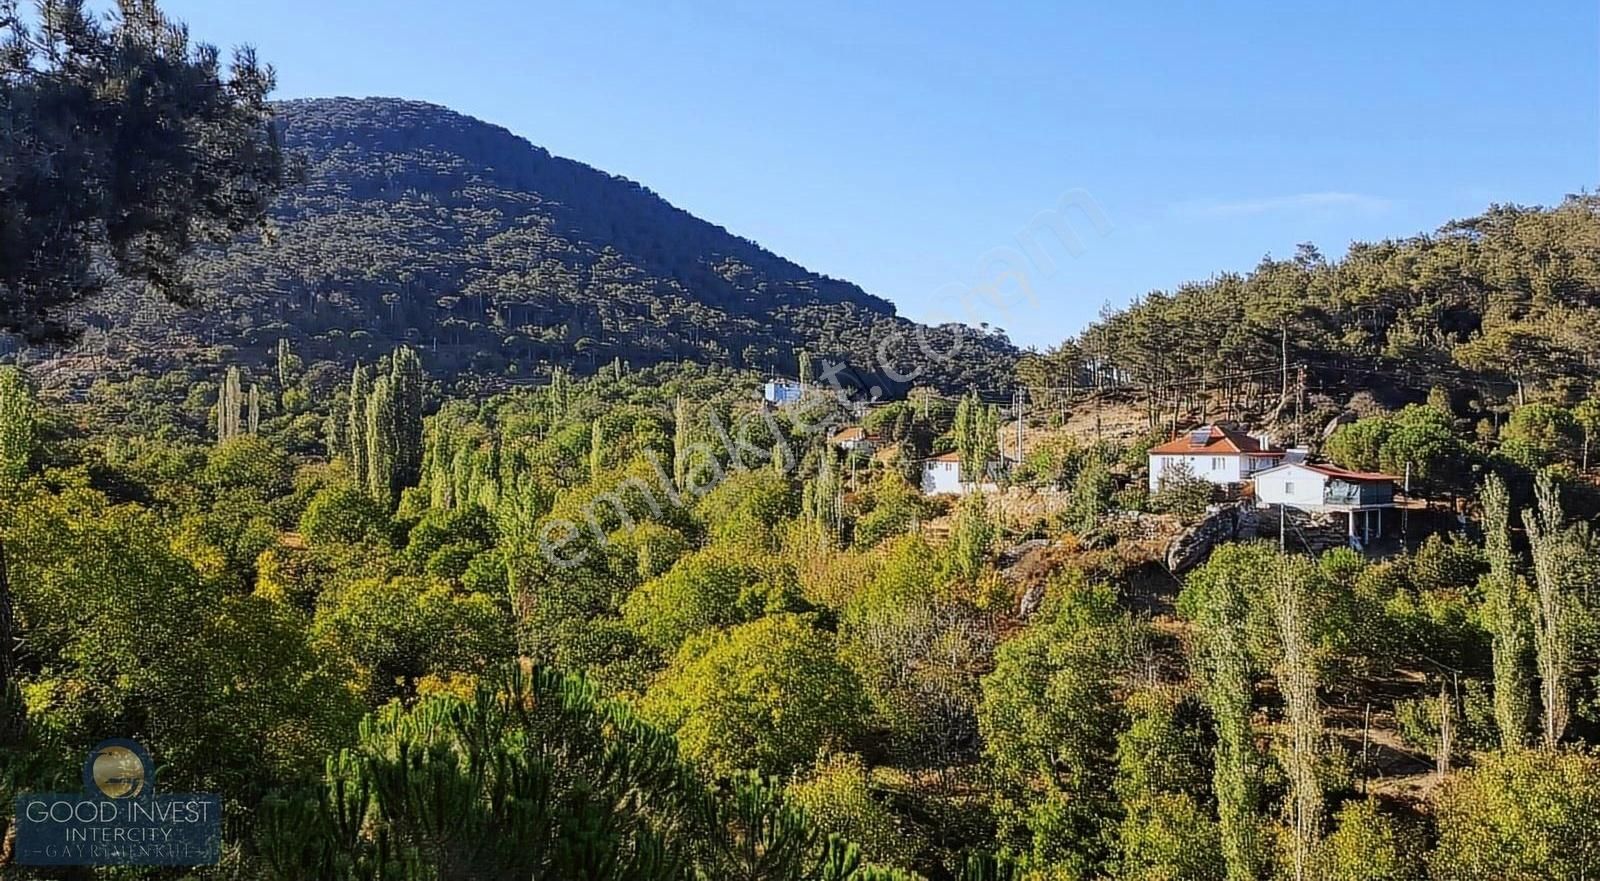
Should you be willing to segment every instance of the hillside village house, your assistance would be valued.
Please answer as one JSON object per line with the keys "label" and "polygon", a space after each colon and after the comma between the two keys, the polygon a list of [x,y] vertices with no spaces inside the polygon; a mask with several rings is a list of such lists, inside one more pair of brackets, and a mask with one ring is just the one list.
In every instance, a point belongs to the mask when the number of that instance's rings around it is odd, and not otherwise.
{"label": "hillside village house", "polygon": [[998,489],[998,477],[1004,465],[1000,460],[990,461],[983,480],[979,481],[969,475],[964,476],[958,452],[951,452],[928,458],[923,461],[921,488],[923,493],[928,495],[947,494],[966,494],[974,489],[993,491]]}
{"label": "hillside village house", "polygon": [[1237,485],[1266,469],[1276,466],[1290,455],[1290,451],[1274,446],[1266,436],[1254,436],[1225,426],[1209,425],[1185,433],[1149,451],[1149,489],[1158,491],[1167,469],[1187,465],[1189,471],[1195,476],[1221,486]]}
{"label": "hillside village house", "polygon": [[1347,514],[1350,538],[1359,538],[1363,544],[1383,533],[1383,510],[1395,508],[1395,484],[1400,478],[1391,474],[1351,471],[1330,465],[1299,462],[1284,464],[1257,472],[1254,478],[1256,499],[1263,505],[1281,505],[1311,512]]}
{"label": "hillside village house", "polygon": [[881,445],[881,439],[868,433],[860,426],[847,426],[833,433],[828,439],[829,444],[846,452],[860,452],[865,455],[870,455]]}

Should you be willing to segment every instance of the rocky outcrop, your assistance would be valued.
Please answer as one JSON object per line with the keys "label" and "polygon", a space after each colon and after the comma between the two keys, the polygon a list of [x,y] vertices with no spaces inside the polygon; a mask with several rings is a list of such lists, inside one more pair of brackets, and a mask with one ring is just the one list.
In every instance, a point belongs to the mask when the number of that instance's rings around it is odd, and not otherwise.
{"label": "rocky outcrop", "polygon": [[1349,546],[1348,525],[1344,515],[1336,513],[1310,513],[1291,508],[1285,509],[1274,507],[1263,509],[1242,502],[1223,506],[1178,535],[1169,543],[1166,556],[1167,566],[1174,573],[1180,573],[1204,562],[1217,545],[1229,541],[1246,541],[1258,538],[1276,539],[1282,529],[1285,546],[1292,552],[1306,552],[1315,555],[1337,548]]}
{"label": "rocky outcrop", "polygon": [[1249,504],[1240,502],[1220,506],[1203,520],[1180,533],[1168,545],[1166,556],[1167,568],[1176,574],[1186,571],[1206,560],[1216,545],[1229,541],[1252,539],[1256,537],[1258,523],[1257,510]]}

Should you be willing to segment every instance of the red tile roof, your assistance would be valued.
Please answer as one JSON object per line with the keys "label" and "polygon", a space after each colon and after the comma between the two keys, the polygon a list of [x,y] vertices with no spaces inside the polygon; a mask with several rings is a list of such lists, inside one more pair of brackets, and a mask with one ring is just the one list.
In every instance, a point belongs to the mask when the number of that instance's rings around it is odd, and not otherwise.
{"label": "red tile roof", "polygon": [[849,426],[840,429],[829,437],[829,441],[836,444],[857,441],[877,442],[878,438],[874,435],[867,434],[862,426]]}
{"label": "red tile roof", "polygon": [[927,461],[952,462],[959,462],[960,458],[959,452],[952,451],[942,454],[928,457]]}
{"label": "red tile roof", "polygon": [[[1283,457],[1286,451],[1269,445],[1264,445],[1256,438],[1243,432],[1216,425],[1212,425],[1179,434],[1173,440],[1150,449],[1151,454],[1169,455],[1196,454],[1219,455],[1236,455],[1247,454],[1264,457]],[[1208,432],[1205,442],[1201,444],[1194,443],[1194,437],[1202,431]]]}

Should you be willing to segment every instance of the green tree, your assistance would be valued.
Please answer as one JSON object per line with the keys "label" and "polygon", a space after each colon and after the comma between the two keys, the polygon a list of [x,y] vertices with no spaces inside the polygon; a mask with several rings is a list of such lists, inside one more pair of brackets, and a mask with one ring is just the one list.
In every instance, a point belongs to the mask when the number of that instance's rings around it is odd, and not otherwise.
{"label": "green tree", "polygon": [[217,406],[217,441],[222,442],[241,435],[245,433],[242,415],[245,402],[241,384],[240,372],[237,367],[229,367],[219,391]]}
{"label": "green tree", "polygon": [[1203,697],[1214,718],[1217,739],[1214,756],[1214,786],[1228,881],[1254,881],[1262,876],[1263,859],[1259,811],[1262,781],[1262,764],[1251,723],[1253,687],[1256,665],[1250,650],[1249,622],[1253,591],[1248,580],[1260,574],[1229,565],[1232,558],[1246,555],[1248,548],[1229,548],[1191,576],[1191,586],[1203,585],[1196,621],[1201,642],[1200,664],[1203,674]]}
{"label": "green tree", "polygon": [[1510,500],[1504,481],[1492,473],[1485,481],[1481,493],[1484,516],[1484,532],[1489,571],[1480,581],[1485,626],[1492,636],[1495,717],[1503,747],[1511,751],[1525,744],[1532,707],[1527,666],[1529,651],[1527,587],[1517,571],[1510,533]]}
{"label": "green tree", "polygon": [[308,504],[299,522],[299,531],[311,545],[334,545],[386,540],[390,526],[389,515],[364,489],[349,483],[338,483],[320,490]]}
{"label": "green tree", "polygon": [[145,282],[180,303],[192,296],[180,259],[198,243],[225,243],[260,221],[284,179],[284,164],[272,125],[273,73],[247,48],[238,49],[226,70],[214,48],[190,43],[187,30],[165,18],[156,3],[125,3],[103,22],[78,2],[43,4],[36,18],[20,14],[16,0],[0,3],[0,192],[0,229],[0,327],[37,339],[70,334],[62,320],[64,308],[101,287],[107,270]]}
{"label": "green tree", "polygon": [[300,613],[256,597],[228,595],[207,585],[191,564],[172,549],[172,536],[157,517],[129,505],[113,505],[92,490],[74,490],[25,502],[4,533],[20,623],[29,636],[29,656],[39,665],[25,685],[30,721],[43,740],[71,753],[89,748],[110,730],[138,732],[143,743],[163,757],[163,773],[172,785],[252,801],[273,786],[288,783],[320,764],[322,753],[343,741],[356,706],[327,659],[308,643]]}
{"label": "green tree", "polygon": [[450,585],[432,579],[406,576],[392,579],[372,578],[355,582],[338,593],[318,611],[311,631],[329,653],[347,657],[354,676],[375,704],[392,697],[413,695],[422,676],[459,673],[480,674],[511,660],[513,644],[508,611],[499,605],[498,598],[457,592]]}
{"label": "green tree", "polygon": [[1491,878],[1512,881],[1578,881],[1591,877],[1600,857],[1600,760],[1587,754],[1520,751],[1486,757],[1480,765],[1451,779],[1434,801],[1439,840],[1431,859],[1432,877],[1441,881],[1472,881]]}
{"label": "green tree", "polygon": [[1582,433],[1582,442],[1579,462],[1581,470],[1588,471],[1590,464],[1590,456],[1595,437],[1600,434],[1600,398],[1590,396],[1573,408],[1573,416]]}
{"label": "green tree", "polygon": [[860,845],[863,857],[872,862],[888,865],[907,865],[915,858],[918,846],[915,836],[885,803],[874,787],[869,769],[858,755],[837,754],[819,758],[815,766],[788,785],[787,795],[823,833],[836,835]]}
{"label": "green tree", "polygon": [[368,400],[372,387],[370,371],[358,362],[353,370],[347,399],[349,408],[346,418],[346,429],[343,436],[346,445],[338,454],[349,464],[351,472],[362,485],[367,484],[369,471],[369,433]]}
{"label": "green tree", "polygon": [[666,573],[643,584],[629,595],[622,608],[625,623],[647,643],[669,656],[692,635],[713,628],[725,627],[751,620],[763,614],[771,602],[773,612],[783,609],[786,592],[767,581],[764,572],[740,552],[730,549],[711,548],[683,558]]}
{"label": "green tree", "polygon": [[1100,525],[1105,515],[1110,509],[1115,487],[1109,468],[1100,456],[1093,456],[1085,463],[1074,482],[1067,508],[1064,514],[1065,523],[1071,529],[1081,534],[1090,532]]}
{"label": "green tree", "polygon": [[1571,714],[1570,695],[1575,660],[1574,615],[1577,604],[1568,589],[1569,573],[1581,570],[1580,560],[1573,557],[1571,544],[1564,528],[1564,516],[1555,479],[1549,471],[1542,471],[1536,479],[1536,508],[1522,513],[1531,549],[1536,590],[1534,598],[1534,647],[1541,688],[1541,724],[1546,749],[1555,749],[1566,729]]}
{"label": "green tree", "polygon": [[1370,799],[1349,801],[1337,812],[1335,830],[1323,841],[1319,855],[1318,878],[1327,881],[1422,881],[1424,874],[1419,865],[1422,847],[1420,842],[1403,833],[1392,818],[1380,811],[1375,800]]}
{"label": "green tree", "polygon": [[710,632],[689,640],[642,701],[644,716],[675,732],[685,754],[718,776],[749,768],[764,773],[787,773],[814,759],[820,748],[843,746],[862,729],[867,711],[859,678],[837,658],[833,639],[805,616],[780,614],[735,627],[726,633]]}
{"label": "green tree", "polygon": [[379,376],[374,382],[370,393],[366,397],[365,436],[365,479],[368,492],[385,507],[392,508],[400,487],[397,482],[400,439],[396,429],[397,402],[391,377]]}
{"label": "green tree", "polygon": [[1288,812],[1291,835],[1292,874],[1296,881],[1303,881],[1314,872],[1313,862],[1320,837],[1322,814],[1322,791],[1318,771],[1322,726],[1317,691],[1318,673],[1308,618],[1313,612],[1307,594],[1315,576],[1311,562],[1303,558],[1280,558],[1272,583],[1281,654],[1276,673],[1277,684],[1284,698],[1288,737],[1284,763],[1289,785]]}
{"label": "green tree", "polygon": [[420,358],[413,349],[403,346],[395,350],[391,357],[390,382],[389,391],[392,396],[393,475],[392,484],[397,490],[419,484],[422,474],[424,421],[423,416],[425,375]]}
{"label": "green tree", "polygon": [[14,366],[0,367],[0,480],[14,483],[22,479],[28,472],[36,451],[39,417],[39,407],[32,383],[22,370]]}
{"label": "green tree", "polygon": [[260,438],[249,435],[242,435],[215,445],[207,454],[205,467],[200,477],[203,483],[225,493],[240,492],[263,502],[289,493],[291,489],[291,466],[287,457]]}
{"label": "green tree", "polygon": [[989,502],[980,490],[964,495],[959,503],[946,555],[953,575],[969,583],[976,582],[989,560],[998,532],[989,513]]}
{"label": "green tree", "polygon": [[1114,697],[1115,679],[1124,668],[1122,648],[1128,645],[1131,626],[1109,589],[1065,580],[1052,585],[1051,608],[1019,636],[1001,645],[996,654],[994,672],[982,679],[982,702],[977,713],[986,753],[1002,790],[999,812],[1001,842],[1028,856],[1034,865],[1055,867],[1069,877],[1090,877],[1108,857],[1106,838],[1117,807],[1112,791],[1116,731],[1122,716]]}
{"label": "green tree", "polygon": [[1118,831],[1119,852],[1113,877],[1122,881],[1222,881],[1226,874],[1217,825],[1204,807],[1191,796],[1178,793],[1156,793],[1130,805]]}
{"label": "green tree", "polygon": [[1537,470],[1552,464],[1574,464],[1579,461],[1583,442],[1583,429],[1569,410],[1552,404],[1532,403],[1514,410],[1501,435],[1501,451],[1513,461],[1530,470]]}

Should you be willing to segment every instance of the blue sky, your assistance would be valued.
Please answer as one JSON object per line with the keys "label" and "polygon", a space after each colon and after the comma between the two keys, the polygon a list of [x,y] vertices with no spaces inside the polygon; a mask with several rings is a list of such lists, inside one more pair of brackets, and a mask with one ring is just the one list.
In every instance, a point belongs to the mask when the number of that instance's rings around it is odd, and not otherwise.
{"label": "blue sky", "polygon": [[[225,47],[252,42],[279,71],[279,97],[388,95],[433,101],[503,126],[559,154],[641,182],[688,210],[813,269],[858,283],[918,319],[992,320],[1022,345],[1049,345],[1081,329],[1105,305],[1224,271],[1250,269],[1265,254],[1292,255],[1296,242],[1312,241],[1330,256],[1352,241],[1411,235],[1499,202],[1550,204],[1600,178],[1600,9],[1594,3],[1009,3],[1004,10],[976,11],[967,3],[514,2],[514,0],[165,0],[199,37]],[[951,294],[994,277],[988,258],[1016,251],[1051,256],[1025,265],[1033,300],[998,309],[953,307]],[[1092,224],[1080,210],[1065,214],[1081,245],[1078,255],[1035,237],[1031,253],[1016,240],[1038,214],[1068,200],[1099,207],[1106,223]]]}

